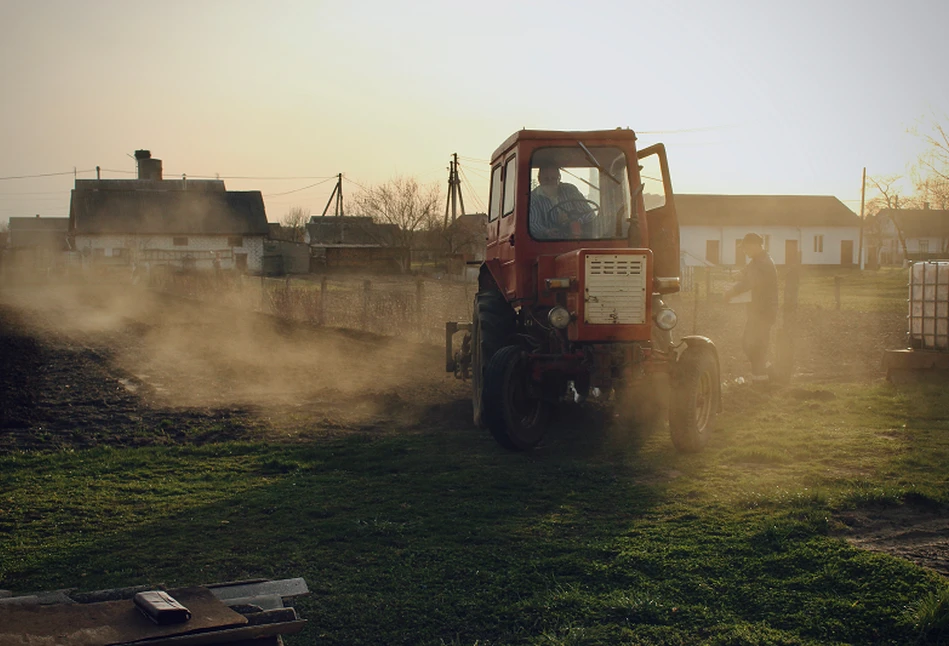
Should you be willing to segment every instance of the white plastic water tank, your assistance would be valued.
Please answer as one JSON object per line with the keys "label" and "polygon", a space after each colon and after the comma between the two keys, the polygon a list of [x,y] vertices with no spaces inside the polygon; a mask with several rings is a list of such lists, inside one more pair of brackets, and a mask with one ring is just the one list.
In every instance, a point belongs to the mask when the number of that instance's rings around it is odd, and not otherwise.
{"label": "white plastic water tank", "polygon": [[911,348],[949,351],[949,260],[917,262],[910,267],[909,296],[909,339]]}

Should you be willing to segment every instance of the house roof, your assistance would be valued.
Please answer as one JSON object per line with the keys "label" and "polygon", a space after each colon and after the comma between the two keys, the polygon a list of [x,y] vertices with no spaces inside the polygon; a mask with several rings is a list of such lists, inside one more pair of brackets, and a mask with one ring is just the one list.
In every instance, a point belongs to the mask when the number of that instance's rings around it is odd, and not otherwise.
{"label": "house roof", "polygon": [[884,209],[878,212],[877,217],[889,218],[901,231],[904,238],[949,237],[949,210],[929,209]]}
{"label": "house roof", "polygon": [[61,249],[67,249],[66,237],[68,232],[69,218],[42,217],[9,217],[9,246],[14,247],[43,247]]}
{"label": "house roof", "polygon": [[268,235],[268,224],[261,193],[257,191],[172,190],[152,190],[136,186],[126,189],[118,188],[105,190],[78,188],[73,190],[70,207],[70,231],[75,234]]}
{"label": "house roof", "polygon": [[675,194],[675,204],[680,225],[705,226],[849,226],[860,226],[859,217],[836,198],[831,196],[781,195],[735,195]]}

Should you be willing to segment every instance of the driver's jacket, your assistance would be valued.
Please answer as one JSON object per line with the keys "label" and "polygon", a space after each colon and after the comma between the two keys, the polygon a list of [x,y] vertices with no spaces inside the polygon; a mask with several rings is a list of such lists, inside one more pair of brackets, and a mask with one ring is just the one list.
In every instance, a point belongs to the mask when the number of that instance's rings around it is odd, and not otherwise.
{"label": "driver's jacket", "polygon": [[[562,239],[571,237],[571,229],[570,224],[574,222],[587,223],[591,221],[595,214],[590,205],[577,187],[572,184],[561,182],[558,187],[557,203],[555,204],[539,187],[534,189],[531,193],[529,215],[529,228],[531,236],[537,239]],[[555,209],[556,204],[560,204],[566,202],[570,203]]]}

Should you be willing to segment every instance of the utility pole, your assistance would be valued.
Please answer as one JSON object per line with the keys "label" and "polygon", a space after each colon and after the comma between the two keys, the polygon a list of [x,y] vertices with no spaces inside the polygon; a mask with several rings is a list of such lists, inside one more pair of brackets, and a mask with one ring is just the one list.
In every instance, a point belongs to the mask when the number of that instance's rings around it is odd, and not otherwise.
{"label": "utility pole", "polygon": [[326,216],[330,206],[334,199],[336,200],[335,207],[335,216],[340,217],[344,216],[343,203],[342,173],[339,173],[337,183],[323,211],[322,216]]}
{"label": "utility pole", "polygon": [[864,235],[864,219],[866,176],[866,168],[864,166],[862,176],[860,215],[859,248],[859,266],[861,271],[865,269]]}
{"label": "utility pole", "polygon": [[449,171],[448,191],[444,221],[444,225],[447,229],[449,223],[448,216],[450,206],[451,220],[453,223],[457,216],[457,206],[460,201],[461,215],[465,215],[465,210],[460,179],[458,173],[459,162],[457,153],[454,153],[450,162]]}

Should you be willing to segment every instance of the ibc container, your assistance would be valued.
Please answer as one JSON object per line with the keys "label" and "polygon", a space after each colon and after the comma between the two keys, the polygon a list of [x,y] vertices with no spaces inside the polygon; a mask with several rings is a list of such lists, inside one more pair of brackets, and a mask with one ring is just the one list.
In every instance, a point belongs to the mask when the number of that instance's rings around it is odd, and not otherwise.
{"label": "ibc container", "polygon": [[910,348],[949,351],[949,260],[916,262],[910,268],[908,329]]}

